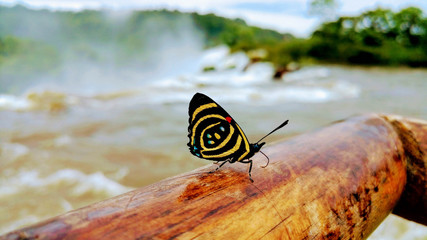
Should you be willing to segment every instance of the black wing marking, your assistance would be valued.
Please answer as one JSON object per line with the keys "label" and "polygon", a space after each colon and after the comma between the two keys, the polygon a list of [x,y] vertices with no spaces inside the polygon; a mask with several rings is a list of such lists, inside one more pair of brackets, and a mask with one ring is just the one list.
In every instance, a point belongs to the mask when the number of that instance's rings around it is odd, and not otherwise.
{"label": "black wing marking", "polygon": [[189,107],[189,121],[188,134],[189,140],[188,145],[191,153],[196,156],[205,159],[219,161],[223,161],[229,159],[234,159],[234,161],[241,161],[249,154],[250,150],[249,143],[246,136],[240,127],[222,107],[206,95],[200,93],[196,93],[190,102]]}

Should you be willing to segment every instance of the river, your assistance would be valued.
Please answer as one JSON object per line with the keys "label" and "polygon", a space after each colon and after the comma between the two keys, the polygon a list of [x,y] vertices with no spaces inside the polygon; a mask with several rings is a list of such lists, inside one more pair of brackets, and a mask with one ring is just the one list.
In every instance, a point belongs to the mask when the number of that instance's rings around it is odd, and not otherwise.
{"label": "river", "polygon": [[[210,163],[192,156],[187,147],[188,103],[194,93],[199,92],[205,93],[223,106],[241,126],[251,141],[255,141],[286,119],[290,119],[290,124],[266,139],[267,144],[281,138],[288,138],[318,128],[331,122],[354,115],[372,112],[397,114],[427,120],[427,69],[360,67],[329,65],[313,65],[285,75],[280,81],[272,81],[273,67],[267,63],[256,63],[243,71],[249,60],[242,52],[229,55],[225,46],[204,51],[189,62],[181,62],[180,71],[159,76],[141,75],[140,81],[127,81],[103,75],[102,79],[86,82],[39,81],[33,85],[18,89],[13,93],[0,93],[0,213],[0,234],[125,192]],[[426,227],[392,216],[387,219],[369,239],[425,239],[427,231]],[[201,71],[207,66],[214,71]]]}

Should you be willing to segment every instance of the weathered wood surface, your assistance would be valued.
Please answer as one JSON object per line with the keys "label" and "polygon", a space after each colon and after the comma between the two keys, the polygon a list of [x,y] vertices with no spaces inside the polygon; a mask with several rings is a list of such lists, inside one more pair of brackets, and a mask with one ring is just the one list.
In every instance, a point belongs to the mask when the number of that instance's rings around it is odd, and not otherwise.
{"label": "weathered wood surface", "polygon": [[427,226],[427,122],[423,121],[406,119],[396,116],[382,116],[392,124],[399,136],[404,146],[405,154],[407,158],[407,183],[405,187],[405,190],[393,212],[395,214],[405,218],[422,224]]}
{"label": "weathered wood surface", "polygon": [[[427,123],[371,114],[350,118],[316,131],[265,147],[263,151],[271,158],[268,168],[259,168],[266,163],[261,153],[254,157],[253,183],[249,182],[246,164],[228,164],[213,174],[208,173],[216,165],[210,165],[98,203],[65,214],[35,225],[9,233],[0,239],[227,239],[365,239],[397,205],[395,212],[407,218],[426,224],[426,179]],[[398,131],[411,131],[404,134]]]}

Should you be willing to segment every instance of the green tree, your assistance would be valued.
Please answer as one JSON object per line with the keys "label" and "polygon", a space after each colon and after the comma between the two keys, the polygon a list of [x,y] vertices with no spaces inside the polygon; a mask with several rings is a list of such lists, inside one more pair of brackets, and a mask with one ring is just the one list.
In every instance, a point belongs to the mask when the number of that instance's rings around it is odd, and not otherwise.
{"label": "green tree", "polygon": [[410,7],[402,10],[394,16],[395,26],[395,30],[397,33],[397,38],[396,40],[404,46],[413,47],[419,46],[421,42],[422,36],[426,34],[426,29],[424,24],[425,20],[422,15],[422,11],[419,9],[414,7]]}
{"label": "green tree", "polygon": [[318,59],[336,62],[344,62],[362,64],[380,64],[395,65],[404,64],[412,66],[427,66],[427,47],[425,47],[427,40],[427,27],[426,18],[423,18],[422,11],[417,8],[411,7],[395,13],[387,9],[378,9],[366,12],[356,17],[341,17],[335,21],[325,23],[314,32],[311,37],[312,45],[308,52],[309,55]]}

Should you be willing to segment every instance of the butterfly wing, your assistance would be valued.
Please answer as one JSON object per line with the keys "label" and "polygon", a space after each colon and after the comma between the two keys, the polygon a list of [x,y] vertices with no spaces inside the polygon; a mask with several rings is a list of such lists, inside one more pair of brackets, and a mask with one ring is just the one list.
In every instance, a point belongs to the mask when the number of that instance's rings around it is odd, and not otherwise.
{"label": "butterfly wing", "polygon": [[232,161],[240,161],[246,158],[250,152],[250,146],[246,136],[240,127],[222,107],[206,95],[200,93],[196,93],[190,102],[189,107],[189,121],[188,134],[189,140],[188,145],[191,153],[200,158],[217,161],[224,161],[228,159],[232,159]]}

